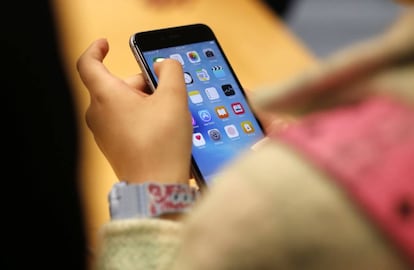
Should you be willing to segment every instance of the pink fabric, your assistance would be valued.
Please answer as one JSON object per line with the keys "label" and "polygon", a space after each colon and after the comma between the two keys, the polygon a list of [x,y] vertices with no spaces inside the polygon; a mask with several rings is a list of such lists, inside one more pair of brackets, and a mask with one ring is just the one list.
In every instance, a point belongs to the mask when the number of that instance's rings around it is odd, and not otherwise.
{"label": "pink fabric", "polygon": [[331,174],[333,179],[347,191],[351,199],[356,202],[373,221],[408,259],[414,267],[414,109],[388,97],[375,97],[357,104],[349,105],[324,112],[316,113],[305,118],[300,122],[279,133],[269,134],[269,136],[286,142],[305,154],[321,168]]}

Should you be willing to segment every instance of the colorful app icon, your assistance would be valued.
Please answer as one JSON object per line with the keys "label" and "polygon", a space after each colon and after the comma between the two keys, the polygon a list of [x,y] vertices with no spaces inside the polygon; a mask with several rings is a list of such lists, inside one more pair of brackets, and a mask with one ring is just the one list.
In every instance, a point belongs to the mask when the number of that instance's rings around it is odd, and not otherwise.
{"label": "colorful app icon", "polygon": [[222,119],[230,117],[229,116],[227,109],[226,110],[225,106],[217,106],[216,108],[215,106],[215,110],[218,117]]}
{"label": "colorful app icon", "polygon": [[183,64],[184,66],[184,61],[181,55],[179,54],[171,54],[170,57],[172,59],[174,59],[180,62],[182,66]]}
{"label": "colorful app icon", "polygon": [[188,94],[190,99],[192,103],[197,104],[203,102],[203,99],[199,91],[197,90],[192,90],[194,91],[189,91]]}
{"label": "colorful app icon", "polygon": [[215,67],[214,65],[211,69],[216,78],[220,78],[225,77],[226,74],[225,73],[222,66],[216,65]]}
{"label": "colorful app icon", "polygon": [[215,100],[220,98],[220,97],[216,88],[214,87],[209,87],[205,89],[205,92],[209,100]]}
{"label": "colorful app icon", "polygon": [[197,52],[195,51],[190,51],[186,53],[188,59],[191,63],[195,63],[200,62],[201,59],[200,58]]}
{"label": "colorful app icon", "polygon": [[236,103],[232,103],[231,106],[234,113],[238,115],[245,113],[245,111],[241,103],[237,102]]}
{"label": "colorful app icon", "polygon": [[236,125],[228,125],[224,127],[226,133],[229,138],[234,138],[239,136],[239,133],[236,127],[234,126]]}
{"label": "colorful app icon", "polygon": [[203,49],[203,52],[206,57],[212,59],[210,58],[215,58],[215,56],[214,51],[210,48],[205,48],[207,49]]}
{"label": "colorful app icon", "polygon": [[241,121],[241,126],[244,132],[247,133],[253,133],[255,130],[251,122],[249,121],[243,121],[242,123]]}
{"label": "colorful app icon", "polygon": [[206,142],[202,134],[200,133],[193,133],[193,139],[192,137],[193,145],[198,147],[201,146],[205,145],[206,143]]}
{"label": "colorful app icon", "polygon": [[199,113],[198,114],[200,118],[203,122],[210,122],[212,119],[210,112],[207,110],[201,110],[197,112]]}
{"label": "colorful app icon", "polygon": [[192,126],[196,126],[197,124],[193,116],[192,117]]}
{"label": "colorful app icon", "polygon": [[196,69],[196,74],[199,80],[202,81],[206,81],[210,80],[210,77],[206,69],[198,69],[197,71]]}
{"label": "colorful app icon", "polygon": [[153,63],[157,62],[161,62],[166,59],[164,58],[166,57],[161,57],[157,56],[159,57],[154,57],[153,59]]}
{"label": "colorful app icon", "polygon": [[185,72],[184,73],[184,79],[186,84],[189,84],[193,83],[193,79],[191,75],[189,74],[191,73]]}
{"label": "colorful app icon", "polygon": [[220,141],[221,139],[221,134],[219,130],[217,129],[210,129],[209,131],[208,129],[208,134],[210,138],[214,141]]}
{"label": "colorful app icon", "polygon": [[231,84],[224,84],[226,85],[222,85],[221,87],[223,91],[226,96],[230,96],[235,95],[235,91],[232,86]]}

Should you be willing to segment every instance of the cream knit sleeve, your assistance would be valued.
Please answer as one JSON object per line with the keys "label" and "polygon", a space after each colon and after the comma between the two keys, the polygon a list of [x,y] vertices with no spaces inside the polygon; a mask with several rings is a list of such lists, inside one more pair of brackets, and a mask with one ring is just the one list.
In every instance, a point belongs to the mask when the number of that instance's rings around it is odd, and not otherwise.
{"label": "cream knit sleeve", "polygon": [[129,219],[120,221],[112,221],[104,225],[101,230],[98,256],[96,262],[96,269],[101,270],[122,270],[143,269],[147,270],[158,269],[167,269],[176,253],[179,242],[181,227],[181,223],[172,221],[155,219]]}

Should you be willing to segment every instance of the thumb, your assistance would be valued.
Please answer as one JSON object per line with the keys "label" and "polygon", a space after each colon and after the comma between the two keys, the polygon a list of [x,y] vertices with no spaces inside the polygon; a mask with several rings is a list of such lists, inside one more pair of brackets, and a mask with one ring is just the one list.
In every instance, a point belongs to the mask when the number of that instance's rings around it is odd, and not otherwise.
{"label": "thumb", "polygon": [[91,95],[95,96],[103,93],[105,88],[104,86],[107,85],[108,81],[112,79],[112,75],[110,73],[106,68],[103,63],[103,61],[109,51],[109,47],[108,43],[106,39],[98,39],[91,44],[83,53],[79,58],[76,64],[77,69],[80,77],[85,85],[89,91]]}
{"label": "thumb", "polygon": [[159,95],[168,96],[169,99],[177,99],[183,100],[187,103],[187,98],[186,87],[184,82],[184,78],[183,71],[181,64],[177,61],[172,59],[166,59],[161,62],[154,63],[154,69],[157,76],[159,80],[157,89],[153,95]]}

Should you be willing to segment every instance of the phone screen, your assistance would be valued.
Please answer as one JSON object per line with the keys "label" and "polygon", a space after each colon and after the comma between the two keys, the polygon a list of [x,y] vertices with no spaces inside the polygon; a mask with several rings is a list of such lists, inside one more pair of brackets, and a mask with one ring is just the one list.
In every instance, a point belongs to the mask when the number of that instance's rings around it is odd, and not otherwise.
{"label": "phone screen", "polygon": [[192,117],[193,133],[192,146],[193,171],[197,182],[209,186],[217,172],[243,151],[248,149],[265,136],[260,124],[251,110],[241,86],[215,37],[210,36],[207,40],[187,43],[177,42],[172,46],[141,51],[141,55],[155,85],[158,83],[154,72],[153,63],[166,58],[173,58],[180,62],[183,68],[185,81],[188,94],[188,102]]}

